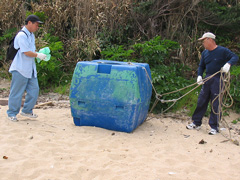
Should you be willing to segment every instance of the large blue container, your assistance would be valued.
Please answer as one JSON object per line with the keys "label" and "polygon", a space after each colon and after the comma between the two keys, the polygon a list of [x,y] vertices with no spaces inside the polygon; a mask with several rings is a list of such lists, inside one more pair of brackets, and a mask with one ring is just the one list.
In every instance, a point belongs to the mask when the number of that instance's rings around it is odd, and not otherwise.
{"label": "large blue container", "polygon": [[70,92],[70,97],[71,111],[75,125],[78,126],[94,126],[116,131],[131,132],[145,120],[147,116],[152,92],[152,87],[148,75],[151,79],[151,72],[148,64],[144,63],[131,63],[115,61],[101,60],[94,60],[92,61],[88,61],[78,62],[75,68],[72,80]]}

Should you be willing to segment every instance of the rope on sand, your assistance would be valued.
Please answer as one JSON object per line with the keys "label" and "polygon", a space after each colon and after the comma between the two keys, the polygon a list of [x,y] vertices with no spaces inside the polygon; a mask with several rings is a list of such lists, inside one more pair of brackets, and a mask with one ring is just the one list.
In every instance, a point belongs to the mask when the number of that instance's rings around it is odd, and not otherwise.
{"label": "rope on sand", "polygon": [[[222,118],[222,114],[225,112],[222,109],[222,107],[229,108],[233,105],[233,99],[231,95],[230,94],[230,72],[226,73],[223,73],[222,68],[221,70],[208,77],[204,79],[203,80],[203,84],[218,74],[219,72],[220,74],[219,94],[213,99],[212,104],[216,101],[218,100],[219,101],[218,112],[216,112],[212,106],[212,112],[218,115],[218,118],[219,122],[224,122],[229,132],[229,137],[224,136],[221,132],[221,134],[230,141],[239,146],[239,142],[237,140],[233,140],[232,137],[229,125],[228,124],[224,118]],[[202,85],[202,84],[197,84],[197,82],[177,90],[170,92],[162,94],[157,93],[156,89],[153,84],[151,79],[146,69],[144,68],[150,82],[155,93],[155,101],[152,106],[150,112],[151,113],[158,103],[159,101],[162,103],[167,103],[172,102],[174,103],[161,113],[165,113],[167,111],[176,104],[176,102],[186,96],[197,88]],[[183,95],[176,99],[169,100],[165,100],[161,99],[161,97],[178,92],[190,87],[194,86],[198,85]],[[228,97],[230,100],[230,104],[227,103]]]}

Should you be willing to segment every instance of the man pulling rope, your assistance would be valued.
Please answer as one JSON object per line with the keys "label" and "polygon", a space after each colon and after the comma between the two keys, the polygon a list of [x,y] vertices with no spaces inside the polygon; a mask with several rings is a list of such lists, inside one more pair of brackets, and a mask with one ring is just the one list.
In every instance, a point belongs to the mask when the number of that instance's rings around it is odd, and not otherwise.
{"label": "man pulling rope", "polygon": [[202,78],[204,70],[206,70],[206,75],[205,79],[222,69],[222,72],[227,73],[229,72],[231,65],[235,65],[238,60],[238,56],[225,47],[220,46],[216,44],[215,39],[216,36],[211,32],[206,33],[200,38],[197,40],[201,41],[205,49],[202,54],[198,70],[198,74],[197,83],[203,85],[198,98],[197,106],[192,117],[193,122],[185,127],[190,130],[193,129],[197,129],[197,130],[201,128],[202,120],[203,117],[206,112],[208,105],[210,99],[212,108],[209,120],[209,124],[211,128],[209,132],[210,135],[215,135],[219,130],[219,120],[221,119],[220,108],[221,104],[219,104],[219,100],[217,100],[219,95],[219,90],[221,85],[220,74],[217,74],[210,79],[204,83]]}

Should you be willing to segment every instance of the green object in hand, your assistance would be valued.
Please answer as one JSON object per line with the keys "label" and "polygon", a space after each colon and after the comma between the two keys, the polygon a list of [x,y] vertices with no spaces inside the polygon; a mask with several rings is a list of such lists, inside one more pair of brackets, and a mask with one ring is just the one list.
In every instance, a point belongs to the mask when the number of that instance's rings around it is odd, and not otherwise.
{"label": "green object in hand", "polygon": [[[41,49],[40,48],[39,53],[47,54],[45,55],[47,55],[45,59],[43,60],[45,61],[49,61],[51,57],[50,51],[49,47],[46,47]],[[37,61],[39,64],[41,60],[38,58],[37,57]]]}

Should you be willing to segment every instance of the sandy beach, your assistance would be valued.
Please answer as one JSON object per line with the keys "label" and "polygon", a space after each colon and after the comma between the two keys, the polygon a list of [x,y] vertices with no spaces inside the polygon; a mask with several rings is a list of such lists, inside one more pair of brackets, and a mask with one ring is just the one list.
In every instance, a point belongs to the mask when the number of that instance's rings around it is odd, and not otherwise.
{"label": "sandy beach", "polygon": [[[224,117],[231,126],[231,135],[235,142],[230,141],[225,137],[230,135],[227,129],[222,129],[221,133],[213,136],[208,135],[209,126],[207,124],[208,119],[204,117],[204,123],[200,131],[192,130],[187,130],[185,126],[189,121],[189,117],[181,113],[161,115],[152,115],[141,125],[131,133],[112,131],[96,127],[75,126],[71,114],[69,102],[66,100],[53,99],[46,100],[53,102],[52,106],[41,106],[33,110],[38,115],[38,119],[31,119],[18,115],[19,122],[12,122],[7,119],[6,111],[8,107],[5,105],[0,105],[0,119],[1,123],[0,130],[0,179],[3,180],[194,180],[210,180],[214,179],[221,180],[240,180],[240,147],[235,143],[239,142],[240,134],[239,130],[240,122],[235,125],[229,122],[235,119],[240,118],[239,114],[233,113],[229,116]],[[0,99],[7,100],[7,97]]]}

